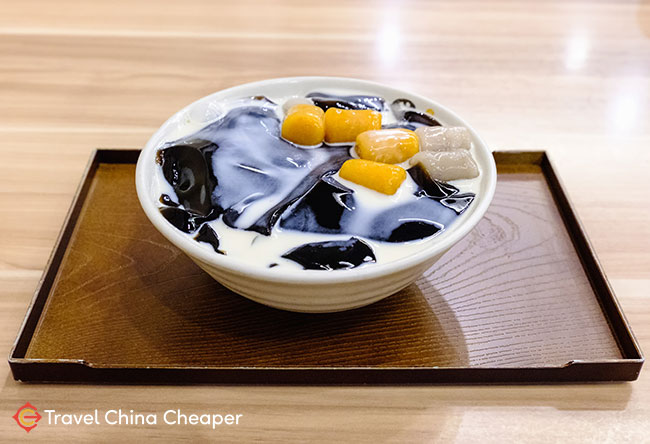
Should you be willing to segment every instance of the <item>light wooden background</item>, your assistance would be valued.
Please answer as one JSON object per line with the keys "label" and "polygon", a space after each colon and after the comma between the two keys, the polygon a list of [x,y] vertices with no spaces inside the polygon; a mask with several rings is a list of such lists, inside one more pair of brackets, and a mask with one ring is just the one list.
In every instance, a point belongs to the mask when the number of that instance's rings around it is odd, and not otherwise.
{"label": "light wooden background", "polygon": [[[650,3],[645,1],[462,1],[454,2],[329,0],[325,2],[284,1],[141,1],[3,0],[0,7],[0,350],[8,353],[90,153],[94,147],[139,147],[170,114],[197,98],[235,84],[272,77],[300,75],[340,75],[375,80],[430,96],[462,114],[494,149],[546,149],[551,155],[643,348],[650,348]],[[0,365],[0,439],[99,440],[154,438],[301,441],[345,440],[354,442],[419,441],[633,441],[650,441],[650,370],[646,368],[637,383],[555,386],[443,387],[142,387],[27,385],[14,382],[6,365]],[[70,413],[117,408],[160,413],[171,407],[189,412],[234,412],[244,414],[242,425],[213,431],[199,427],[39,426],[27,436],[10,417],[25,402]]]}

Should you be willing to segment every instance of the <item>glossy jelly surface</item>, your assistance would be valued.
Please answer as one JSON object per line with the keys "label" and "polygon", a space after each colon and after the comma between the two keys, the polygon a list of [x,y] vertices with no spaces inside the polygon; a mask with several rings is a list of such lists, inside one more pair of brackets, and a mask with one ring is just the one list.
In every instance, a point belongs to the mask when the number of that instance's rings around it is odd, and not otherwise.
{"label": "glossy jelly surface", "polygon": [[[389,196],[341,178],[338,173],[344,162],[355,156],[354,143],[332,146],[325,144],[307,149],[283,139],[281,133],[283,115],[282,101],[274,102],[262,96],[235,100],[221,116],[187,136],[165,143],[158,149],[156,159],[159,174],[157,196],[161,214],[174,226],[216,253],[237,256],[266,267],[288,267],[325,270],[346,269],[395,259],[410,254],[413,244],[443,232],[474,200],[472,188],[432,180],[420,165],[404,165],[408,174],[395,193]],[[431,115],[415,109],[409,101],[398,99],[388,106],[382,97],[348,95],[314,92],[305,96],[324,110],[331,108],[382,112],[384,127],[415,129],[422,126],[441,125]]]}

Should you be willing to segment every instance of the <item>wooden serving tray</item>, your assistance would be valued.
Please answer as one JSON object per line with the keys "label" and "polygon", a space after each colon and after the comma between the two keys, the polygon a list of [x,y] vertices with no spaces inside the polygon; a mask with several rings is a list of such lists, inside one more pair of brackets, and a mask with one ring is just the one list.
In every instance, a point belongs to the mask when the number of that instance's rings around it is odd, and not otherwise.
{"label": "wooden serving tray", "polygon": [[157,232],[141,210],[135,193],[134,174],[138,150],[97,150],[93,156],[9,358],[15,380],[37,382],[206,383],[498,383],[636,380],[643,363],[642,354],[548,159],[544,152],[495,153],[499,174],[495,198],[487,214],[470,234],[447,253],[435,266],[407,289],[368,307],[335,314],[299,314],[269,308],[240,297],[218,284]]}

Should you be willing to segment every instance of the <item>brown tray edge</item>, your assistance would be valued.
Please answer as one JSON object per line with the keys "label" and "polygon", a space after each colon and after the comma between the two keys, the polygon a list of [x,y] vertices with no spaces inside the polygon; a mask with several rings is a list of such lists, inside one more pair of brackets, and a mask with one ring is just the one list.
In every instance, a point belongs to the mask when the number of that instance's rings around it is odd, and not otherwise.
{"label": "brown tray edge", "polygon": [[204,383],[239,384],[417,384],[440,383],[456,384],[475,383],[544,383],[633,381],[637,379],[644,362],[643,354],[625,316],[566,193],[545,151],[506,151],[493,153],[496,161],[508,165],[531,164],[540,166],[582,264],[624,358],[598,361],[574,360],[561,366],[501,368],[491,367],[399,368],[226,368],[204,367],[100,367],[79,360],[33,360],[24,357],[46,302],[63,256],[76,226],[73,222],[77,219],[90,185],[90,179],[100,163],[135,163],[140,153],[139,149],[95,149],[91,155],[61,230],[10,353],[8,360],[14,379],[25,382],[67,382],[179,384]]}
{"label": "brown tray edge", "polygon": [[184,385],[196,384],[261,385],[269,384],[280,385],[322,385],[335,384],[339,385],[356,384],[383,385],[438,384],[501,384],[619,382],[636,380],[642,363],[635,360],[616,360],[597,362],[574,361],[562,367],[474,368],[344,368],[303,368],[297,369],[275,368],[233,368],[227,369],[207,367],[191,368],[176,368],[94,367],[74,362],[37,362],[19,359],[16,368],[12,367],[14,379],[24,382],[53,383],[162,384]]}
{"label": "brown tray edge", "polygon": [[603,268],[580,220],[561,180],[555,172],[556,170],[550,158],[546,152],[507,151],[509,152],[494,152],[496,163],[515,164],[519,156],[540,166],[564,223],[570,238],[579,257],[593,290],[597,297],[602,310],[608,322],[621,351],[626,359],[640,360],[641,364],[645,361],[639,344],[623,312],[620,304],[607,278]]}
{"label": "brown tray edge", "polygon": [[575,211],[573,205],[568,196],[549,156],[545,153],[541,165],[550,188],[564,222],[585,270],[588,278],[618,343],[619,347],[625,356],[634,359],[639,359],[643,364],[644,358],[643,353],[617,298],[591,243],[587,236],[583,225]]}
{"label": "brown tray edge", "polygon": [[78,217],[90,186],[90,179],[101,162],[122,163],[135,163],[140,153],[140,149],[104,149],[100,148],[93,150],[91,154],[61,228],[36,289],[9,355],[9,362],[13,372],[15,362],[23,361],[26,352],[45,305],[50,290],[56,277],[62,259],[76,226],[74,222]]}

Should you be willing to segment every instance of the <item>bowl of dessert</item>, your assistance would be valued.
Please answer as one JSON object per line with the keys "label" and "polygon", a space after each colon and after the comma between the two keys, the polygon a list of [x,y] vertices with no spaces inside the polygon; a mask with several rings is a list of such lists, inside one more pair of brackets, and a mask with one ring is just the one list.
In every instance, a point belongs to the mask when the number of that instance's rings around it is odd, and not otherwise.
{"label": "bowl of dessert", "polygon": [[439,103],[419,95],[367,81],[332,77],[300,77],[267,80],[233,87],[202,98],[174,114],[149,140],[136,163],[137,196],[148,219],[167,239],[224,286],[249,299],[275,308],[303,312],[333,312],[361,307],[385,298],[414,282],[451,247],[471,231],[484,214],[495,192],[496,170],[492,154],[480,137],[461,117]]}

